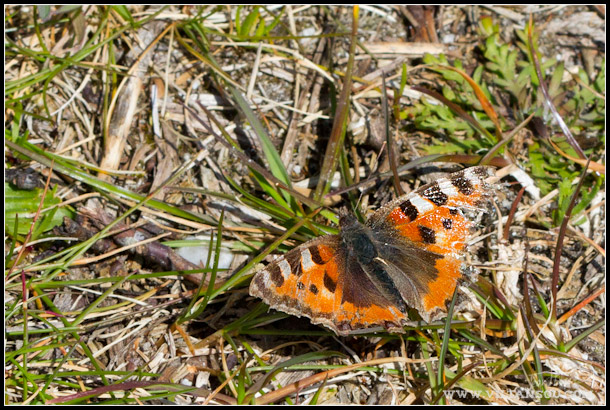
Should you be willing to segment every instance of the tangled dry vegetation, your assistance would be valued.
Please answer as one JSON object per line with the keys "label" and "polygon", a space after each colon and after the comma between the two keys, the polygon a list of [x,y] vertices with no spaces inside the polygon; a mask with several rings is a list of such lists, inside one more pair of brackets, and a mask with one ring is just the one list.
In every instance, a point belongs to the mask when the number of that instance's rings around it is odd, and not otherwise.
{"label": "tangled dry vegetation", "polygon": [[[605,404],[605,117],[605,7],[565,6],[490,7],[470,6],[366,6],[356,7],[292,6],[200,6],[5,6],[5,402],[10,403],[118,403],[447,404]],[[451,320],[406,327],[406,334],[373,333],[341,338],[303,319],[273,311],[248,294],[248,282],[258,265],[323,232],[336,232],[336,211],[345,206],[365,215],[392,199],[398,189],[409,191],[453,170],[483,162],[496,166],[500,179],[495,208],[473,237],[467,260],[479,275],[462,284]]]}

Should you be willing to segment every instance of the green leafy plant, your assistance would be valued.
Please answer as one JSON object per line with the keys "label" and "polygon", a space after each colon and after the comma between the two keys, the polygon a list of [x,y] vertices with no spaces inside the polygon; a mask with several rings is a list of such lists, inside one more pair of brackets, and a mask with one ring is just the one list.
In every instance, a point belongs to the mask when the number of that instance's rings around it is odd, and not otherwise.
{"label": "green leafy plant", "polygon": [[[416,128],[431,134],[432,144],[422,147],[429,154],[467,153],[483,155],[498,143],[487,134],[496,128],[496,136],[508,135],[509,131],[531,114],[540,117],[549,130],[555,128],[554,117],[549,114],[533,58],[528,51],[528,36],[525,30],[517,30],[515,43],[506,43],[501,39],[499,26],[488,16],[481,20],[479,27],[480,44],[479,49],[483,58],[471,75],[473,81],[493,107],[504,106],[505,116],[499,115],[496,122],[481,103],[482,99],[466,76],[459,73],[463,69],[461,60],[455,60],[451,65],[444,55],[424,57],[424,62],[443,78],[442,96],[472,116],[479,126],[475,127],[456,113],[454,108],[445,104],[434,103],[424,98],[400,114],[402,118],[411,118]],[[595,156],[595,150],[602,146],[605,140],[605,102],[603,95],[605,88],[605,61],[593,80],[581,69],[573,76],[573,81],[565,81],[566,71],[564,64],[551,58],[544,60],[539,57],[542,72],[549,75],[544,79],[551,102],[565,118],[565,122],[573,135],[588,136],[585,154]],[[498,153],[511,152],[530,172],[544,195],[556,188],[560,190],[557,207],[553,215],[553,225],[557,226],[562,219],[570,196],[569,187],[581,172],[577,164],[578,154],[562,134],[542,135],[535,131],[528,142],[528,149],[524,153],[522,145],[514,145],[510,142],[498,149]],[[598,175],[587,179],[578,209],[582,210],[588,205],[603,184],[604,176]],[[538,38],[534,35],[532,40],[535,44]]]}
{"label": "green leafy plant", "polygon": [[[17,228],[16,233],[19,235],[26,235],[29,231],[34,219],[33,215],[37,212],[44,190],[39,188],[30,191],[17,189],[6,182],[4,187],[5,195],[5,227],[6,231],[9,235],[14,233],[15,222],[17,221]],[[72,217],[74,213],[69,207],[56,207],[62,201],[56,194],[57,186],[53,189],[48,191],[44,199],[41,212],[40,217],[37,221],[33,231],[32,240],[36,239],[41,234],[48,231],[61,224],[65,216]]]}
{"label": "green leafy plant", "polygon": [[237,34],[245,40],[251,37],[263,37],[268,36],[271,31],[275,28],[280,21],[283,11],[279,14],[268,24],[266,23],[264,18],[260,12],[261,6],[255,6],[252,11],[248,13],[245,17],[241,18],[242,11],[246,10],[247,6],[237,6],[235,22]]}

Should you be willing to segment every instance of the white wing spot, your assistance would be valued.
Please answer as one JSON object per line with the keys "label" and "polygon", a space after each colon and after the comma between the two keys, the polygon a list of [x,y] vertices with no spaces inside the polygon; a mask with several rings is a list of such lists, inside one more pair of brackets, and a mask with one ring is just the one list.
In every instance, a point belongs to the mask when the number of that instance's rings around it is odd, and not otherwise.
{"label": "white wing spot", "polygon": [[282,259],[278,264],[281,273],[285,280],[286,279],[287,279],[291,273],[291,268],[288,262],[283,258]]}
{"label": "white wing spot", "polygon": [[450,180],[443,178],[438,180],[438,186],[442,193],[443,193],[449,197],[457,196],[458,195],[458,191]]}
{"label": "white wing spot", "polygon": [[467,168],[464,172],[464,177],[475,186],[479,186],[481,183],[481,176],[476,173],[474,169],[475,168]]}
{"label": "white wing spot", "polygon": [[413,205],[417,210],[419,214],[422,214],[433,209],[434,209],[434,205],[429,201],[424,199],[419,195],[417,194],[410,198],[410,200]]}
{"label": "white wing spot", "polygon": [[314,261],[313,263],[311,252],[306,247],[305,249],[301,251],[301,262],[303,271],[307,271],[315,266]]}

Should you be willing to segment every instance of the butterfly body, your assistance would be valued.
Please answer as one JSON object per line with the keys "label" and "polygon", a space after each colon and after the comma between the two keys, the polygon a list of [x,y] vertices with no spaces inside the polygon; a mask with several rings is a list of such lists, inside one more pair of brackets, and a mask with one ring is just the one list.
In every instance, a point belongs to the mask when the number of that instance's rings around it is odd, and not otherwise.
{"label": "butterfly body", "polygon": [[451,296],[462,274],[463,265],[460,258],[464,251],[466,240],[473,223],[466,213],[478,213],[487,207],[491,188],[483,181],[493,171],[486,167],[474,167],[451,175],[398,198],[376,211],[365,224],[361,223],[352,215],[345,213],[340,216],[340,234],[316,238],[297,247],[256,273],[250,285],[250,294],[261,298],[271,307],[291,314],[310,317],[313,323],[325,325],[340,335],[380,326],[392,332],[404,332],[402,327],[408,320],[408,308],[415,308],[424,320],[429,321],[443,315],[446,300]]}

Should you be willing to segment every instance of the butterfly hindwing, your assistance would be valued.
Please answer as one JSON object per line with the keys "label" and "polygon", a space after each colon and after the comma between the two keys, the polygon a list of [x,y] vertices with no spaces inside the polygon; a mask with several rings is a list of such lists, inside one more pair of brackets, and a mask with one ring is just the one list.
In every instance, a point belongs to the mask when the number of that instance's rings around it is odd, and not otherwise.
{"label": "butterfly hindwing", "polygon": [[264,269],[256,273],[250,285],[250,294],[261,298],[272,308],[298,316],[308,316],[313,322],[325,325],[341,335],[345,335],[354,330],[370,328],[377,325],[396,330],[406,318],[405,313],[393,305],[376,289],[353,256],[347,256],[339,235],[329,235],[309,241],[275,260]]}

